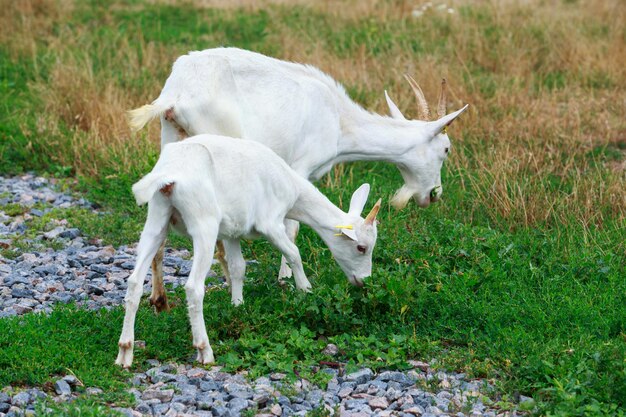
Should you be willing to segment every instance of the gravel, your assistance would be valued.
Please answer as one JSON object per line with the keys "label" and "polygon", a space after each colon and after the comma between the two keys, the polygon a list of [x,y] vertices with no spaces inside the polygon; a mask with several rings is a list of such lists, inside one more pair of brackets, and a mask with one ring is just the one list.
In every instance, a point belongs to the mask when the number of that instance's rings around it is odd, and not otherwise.
{"label": "gravel", "polygon": [[[53,220],[46,226],[50,229],[44,233],[29,230],[31,218],[43,216],[55,208],[81,208],[96,211],[90,203],[81,198],[77,198],[55,191],[54,180],[28,175],[10,178],[0,177],[0,203],[7,204],[15,203],[22,205],[24,214],[10,216],[0,209],[0,243],[4,249],[20,255],[11,260],[0,255],[0,318],[31,313],[50,312],[54,304],[65,304],[74,302],[89,309],[111,308],[123,303],[128,278],[134,267],[135,245],[117,247],[103,246],[96,240],[90,240],[83,236],[79,229],[70,227],[65,220]],[[189,252],[167,249],[164,259],[164,283],[174,288],[184,285],[190,269]],[[20,253],[21,249],[12,244],[28,231],[35,237],[21,240],[33,251]],[[149,272],[143,291],[148,293],[151,288]],[[53,243],[63,248],[57,251],[51,248]]]}
{"label": "gravel", "polygon": [[[127,416],[239,416],[248,411],[269,417],[303,415],[315,409],[323,408],[330,413],[347,417],[368,416],[456,416],[514,417],[524,413],[496,410],[486,398],[495,396],[493,386],[485,381],[468,379],[465,374],[432,370],[430,362],[409,361],[413,369],[404,372],[386,371],[377,374],[370,369],[364,368],[347,374],[341,369],[321,369],[331,377],[325,391],[303,379],[294,380],[284,373],[275,373],[252,380],[247,379],[245,373],[234,375],[222,372],[220,367],[205,369],[186,364],[163,364],[151,359],[146,361],[151,368],[145,372],[129,374],[129,393],[136,397],[134,408],[114,408]],[[11,216],[0,209],[0,248],[18,253],[20,249],[12,244],[26,233],[35,237],[24,242],[34,249],[11,259],[0,256],[0,318],[31,313],[49,313],[55,304],[75,303],[88,309],[112,308],[123,303],[128,277],[134,268],[135,246],[102,246],[99,241],[86,239],[79,229],[69,227],[65,220],[50,221],[45,232],[29,231],[30,219],[41,218],[55,208],[78,207],[96,211],[88,201],[59,192],[55,188],[55,181],[32,175],[25,176],[0,179],[0,206],[15,202],[23,207],[23,214]],[[52,402],[73,401],[80,396],[98,396],[104,392],[98,387],[85,387],[73,374],[59,377],[47,393],[35,388],[0,388],[0,417],[10,416],[33,415],[37,403],[43,401]],[[174,287],[184,285],[191,266],[188,252],[167,249],[164,259],[164,282]],[[339,353],[339,347],[330,344],[322,352],[333,357]],[[149,275],[144,286],[144,293],[150,292]],[[523,402],[532,403],[532,398],[522,397]]]}
{"label": "gravel", "polygon": [[[494,387],[485,381],[467,379],[465,374],[416,368],[404,372],[384,371],[377,374],[367,367],[347,374],[340,369],[324,369],[331,377],[327,390],[323,390],[303,379],[293,380],[286,375],[263,376],[254,380],[246,380],[246,371],[235,375],[222,372],[221,367],[216,366],[209,369],[198,368],[191,365],[163,364],[151,360],[152,367],[144,373],[129,374],[129,393],[137,398],[134,408],[116,409],[127,416],[240,416],[245,412],[268,417],[275,416],[300,416],[321,408],[332,414],[349,417],[368,416],[396,416],[411,417],[446,416],[465,417],[474,416],[497,417],[512,417],[525,415],[517,411],[502,411],[490,406],[491,401],[485,400],[494,394]],[[53,401],[72,401],[80,395],[98,394],[102,391],[92,387],[83,389],[56,396],[52,394],[47,395],[35,389],[12,393],[0,392],[0,410],[9,410],[13,406],[20,410],[34,410],[34,398],[46,398]],[[55,385],[65,383],[69,389],[68,382],[79,383],[71,375],[57,381]],[[436,383],[445,377],[453,388],[443,389]],[[392,381],[401,382],[403,386],[399,390],[389,385]],[[525,401],[532,400],[524,396]]]}

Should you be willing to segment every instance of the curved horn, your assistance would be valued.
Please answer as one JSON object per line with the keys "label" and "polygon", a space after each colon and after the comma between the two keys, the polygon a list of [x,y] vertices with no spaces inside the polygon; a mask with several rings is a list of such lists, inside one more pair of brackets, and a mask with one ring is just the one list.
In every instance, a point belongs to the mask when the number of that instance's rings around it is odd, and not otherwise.
{"label": "curved horn", "polygon": [[426,121],[430,119],[430,113],[429,109],[428,104],[421,89],[415,80],[409,75],[405,74],[404,76],[412,88],[416,97],[419,112],[419,116],[421,120],[426,120]]}
{"label": "curved horn", "polygon": [[382,199],[379,199],[373,207],[365,219],[365,224],[367,224],[372,225],[380,209],[382,201]]}
{"label": "curved horn", "polygon": [[438,111],[438,118],[441,118],[446,115],[447,111],[447,90],[446,92],[447,83],[445,78],[442,79],[440,98],[439,99],[438,108],[437,113]]}

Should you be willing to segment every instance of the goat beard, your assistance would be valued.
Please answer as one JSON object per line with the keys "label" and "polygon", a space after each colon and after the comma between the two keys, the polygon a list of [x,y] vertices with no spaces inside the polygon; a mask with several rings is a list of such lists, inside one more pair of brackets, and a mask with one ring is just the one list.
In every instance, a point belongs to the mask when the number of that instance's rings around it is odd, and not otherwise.
{"label": "goat beard", "polygon": [[391,201],[391,205],[398,210],[403,209],[407,205],[409,200],[413,197],[413,192],[409,190],[409,188],[404,184],[400,189],[398,189]]}

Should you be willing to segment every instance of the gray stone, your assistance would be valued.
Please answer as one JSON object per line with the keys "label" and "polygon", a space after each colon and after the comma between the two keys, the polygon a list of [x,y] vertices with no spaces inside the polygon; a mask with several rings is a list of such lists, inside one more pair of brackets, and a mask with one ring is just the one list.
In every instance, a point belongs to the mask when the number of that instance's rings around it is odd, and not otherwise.
{"label": "gray stone", "polygon": [[166,403],[163,404],[161,403],[157,404],[154,404],[151,406],[154,414],[158,416],[164,414],[169,410],[170,404]]}
{"label": "gray stone", "polygon": [[78,237],[80,234],[80,230],[76,228],[70,228],[59,233],[59,237],[64,238],[70,239],[74,239]]}
{"label": "gray stone", "polygon": [[146,375],[150,378],[153,383],[161,382],[168,383],[166,382],[171,382],[176,380],[176,376],[175,375],[164,372],[158,369],[151,369],[146,372]]}
{"label": "gray stone", "polygon": [[109,267],[99,264],[93,264],[91,265],[90,266],[90,270],[95,272],[99,274],[105,275],[109,270]]}
{"label": "gray stone", "polygon": [[146,402],[140,401],[140,403],[139,401],[135,407],[135,410],[145,415],[146,414],[151,414],[151,407]]}
{"label": "gray stone", "polygon": [[229,417],[232,415],[230,411],[227,407],[221,405],[217,405],[212,408],[212,410],[213,416],[218,417]]}
{"label": "gray stone", "polygon": [[142,397],[143,400],[158,399],[162,402],[170,402],[174,394],[174,390],[172,389],[158,390],[160,389],[148,389],[143,392]]}
{"label": "gray stone", "polygon": [[69,385],[73,386],[77,385],[79,381],[78,380],[75,375],[67,375],[63,377],[63,380],[67,382]]}
{"label": "gray stone", "polygon": [[179,415],[179,414],[184,412],[187,408],[185,404],[180,403],[173,400],[174,401],[170,404],[170,408],[169,413],[173,412],[175,416]]}
{"label": "gray stone", "polygon": [[47,398],[48,396],[46,393],[36,388],[30,390],[30,394],[33,401],[38,401],[36,400]]}
{"label": "gray stone", "polygon": [[54,388],[56,393],[59,395],[69,396],[72,393],[69,383],[62,379],[61,380],[57,380],[54,384]]}
{"label": "gray stone", "polygon": [[32,290],[26,289],[19,289],[13,288],[12,291],[12,296],[15,298],[31,298],[34,296],[34,292]]}
{"label": "gray stone", "polygon": [[205,393],[200,393],[196,398],[196,405],[198,409],[203,410],[210,410],[212,405],[213,405],[214,399],[213,397]]}
{"label": "gray stone", "polygon": [[58,237],[62,231],[66,230],[62,227],[56,227],[56,228],[43,234],[44,237],[49,240],[52,240]]}
{"label": "gray stone", "polygon": [[237,398],[250,399],[253,397],[253,392],[246,386],[241,384],[233,383],[228,383],[224,385],[224,390],[233,397]]}
{"label": "gray stone", "polygon": [[0,413],[6,413],[10,410],[11,406],[9,403],[4,402],[0,402]]}
{"label": "gray stone", "polygon": [[321,390],[317,389],[315,390],[309,391],[306,395],[306,400],[312,404],[316,406],[322,401],[323,397],[323,393]]}
{"label": "gray stone", "polygon": [[58,273],[59,269],[58,265],[52,264],[47,264],[49,265],[44,265],[34,268],[34,272],[38,273],[40,275],[55,275]]}
{"label": "gray stone", "polygon": [[86,389],[86,393],[90,395],[99,395],[103,393],[103,390],[99,388],[95,387],[89,387]]}
{"label": "gray stone", "polygon": [[128,408],[123,408],[113,407],[112,409],[126,416],[127,417],[134,417],[134,415],[133,410],[132,410]]}
{"label": "gray stone", "polygon": [[85,287],[86,292],[89,294],[94,294],[98,296],[100,296],[104,294],[104,289],[103,289],[98,286],[90,284],[87,284]]}
{"label": "gray stone", "polygon": [[366,404],[366,400],[362,399],[353,399],[349,400],[346,400],[344,403],[345,408],[350,410],[353,409],[360,409]]}
{"label": "gray stone", "polygon": [[217,390],[218,388],[218,384],[214,381],[201,381],[199,385],[200,390],[204,391],[208,391]]}
{"label": "gray stone", "polygon": [[339,352],[339,350],[337,346],[333,344],[327,344],[327,345],[322,352],[324,354],[330,356],[336,356]]}
{"label": "gray stone", "polygon": [[270,379],[273,381],[278,381],[282,380],[287,376],[283,373],[274,373],[270,374]]}
{"label": "gray stone", "polygon": [[0,392],[0,403],[9,403],[10,401],[10,397],[7,393],[3,392]]}
{"label": "gray stone", "polygon": [[31,395],[26,391],[23,391],[13,396],[11,402],[13,406],[21,407],[22,408],[24,407],[32,401]]}
{"label": "gray stone", "polygon": [[29,313],[33,311],[33,308],[29,306],[20,304],[17,304],[13,306],[13,310],[19,315]]}
{"label": "gray stone", "polygon": [[271,414],[278,416],[282,415],[283,409],[282,411],[282,407],[278,404],[274,404],[270,409]]}
{"label": "gray stone", "polygon": [[289,398],[283,395],[279,396],[277,401],[279,405],[283,406],[283,407],[291,405],[291,402]]}
{"label": "gray stone", "polygon": [[337,394],[337,396],[341,398],[345,398],[349,396],[353,391],[353,388],[349,386],[341,388]]}
{"label": "gray stone", "polygon": [[297,413],[303,411],[305,412],[311,410],[312,408],[310,404],[308,403],[298,403],[296,404],[292,404],[292,409]]}
{"label": "gray stone", "polygon": [[356,372],[351,373],[347,375],[346,374],[345,380],[348,381],[354,381],[357,385],[362,384],[372,379],[373,375],[373,371],[367,367]]}
{"label": "gray stone", "polygon": [[176,395],[172,398],[172,402],[176,403],[180,403],[189,406],[195,405],[196,401],[195,396],[191,395]]}
{"label": "gray stone", "polygon": [[389,405],[389,404],[388,400],[384,397],[375,397],[377,398],[373,398],[368,401],[368,405],[372,408],[387,409]]}
{"label": "gray stone", "polygon": [[229,401],[228,406],[232,413],[236,414],[240,413],[240,411],[248,407],[248,402],[246,399],[237,397]]}
{"label": "gray stone", "polygon": [[135,263],[131,261],[128,261],[124,262],[120,265],[121,267],[122,268],[128,270],[134,270],[135,266]]}

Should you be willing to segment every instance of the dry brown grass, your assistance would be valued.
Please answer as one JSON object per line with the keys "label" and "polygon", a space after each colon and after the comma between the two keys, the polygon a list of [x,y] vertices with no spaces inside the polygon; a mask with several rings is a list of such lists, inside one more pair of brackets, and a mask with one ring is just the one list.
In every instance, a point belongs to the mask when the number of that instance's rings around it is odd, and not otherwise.
{"label": "dry brown grass", "polygon": [[[266,7],[272,23],[266,43],[278,45],[282,58],[315,64],[348,86],[367,92],[367,108],[386,113],[382,91],[387,89],[407,115],[414,115],[414,100],[401,75],[407,72],[415,75],[431,103],[435,103],[441,77],[447,77],[450,88],[451,109],[470,102],[470,110],[451,131],[455,152],[447,165],[458,178],[472,212],[486,212],[493,220],[504,219],[511,225],[558,224],[573,216],[583,224],[601,224],[611,218],[626,219],[626,176],[623,159],[602,161],[589,155],[605,146],[615,150],[626,143],[626,44],[626,11],[619,0],[598,0],[571,5],[563,2],[453,2],[453,15],[431,8],[417,20],[425,28],[416,32],[426,44],[441,42],[442,36],[448,40],[443,47],[418,54],[407,51],[405,38],[411,35],[414,17],[410,13],[424,2],[384,1],[347,2],[329,1],[241,1],[198,0],[191,3],[199,7],[223,7],[233,14],[238,6],[252,11]],[[158,93],[173,59],[180,53],[167,45],[137,40],[132,46],[123,34],[102,44],[89,34],[93,27],[63,27],[74,9],[70,0],[42,0],[11,3],[0,15],[0,40],[13,57],[44,55],[55,59],[48,72],[37,77],[30,85],[43,102],[47,131],[70,130],[73,151],[56,157],[85,175],[97,175],[102,155],[110,151],[121,157],[123,165],[132,164],[139,141],[130,137],[123,112],[152,100]],[[387,50],[375,53],[366,44],[354,45],[349,55],[337,54],[329,43],[334,40],[312,34],[282,17],[292,3],[332,16],[334,29],[373,20],[407,35]],[[155,143],[158,139],[158,123],[151,124],[149,136]],[[465,5],[473,14],[462,16],[459,8]],[[549,76],[558,87],[551,89]]]}

